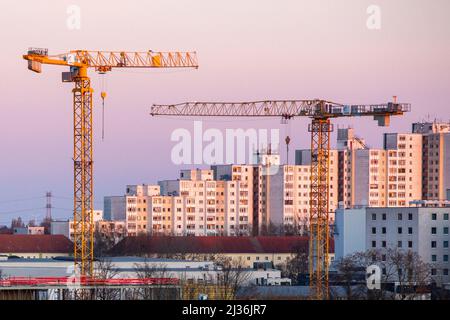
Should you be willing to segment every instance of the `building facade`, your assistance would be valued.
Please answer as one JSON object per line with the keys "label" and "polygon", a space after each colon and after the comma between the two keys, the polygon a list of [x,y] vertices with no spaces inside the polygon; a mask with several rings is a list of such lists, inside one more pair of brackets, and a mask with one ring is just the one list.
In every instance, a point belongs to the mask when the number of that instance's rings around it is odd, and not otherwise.
{"label": "building facade", "polygon": [[448,190],[450,190],[450,123],[428,122],[413,123],[412,128],[413,133],[417,133],[422,135],[423,150],[422,181],[422,198],[425,200],[445,200]]}
{"label": "building facade", "polygon": [[449,259],[450,251],[449,243],[450,239],[449,231],[450,225],[450,202],[443,202],[441,206],[429,205],[424,201],[415,202],[415,206],[405,207],[375,207],[344,209],[337,210],[337,233],[335,241],[336,251],[336,260],[345,256],[359,251],[374,250],[386,250],[390,249],[416,252],[425,263],[429,264],[431,268],[430,272],[435,281],[439,283],[450,283],[449,275],[450,265]]}

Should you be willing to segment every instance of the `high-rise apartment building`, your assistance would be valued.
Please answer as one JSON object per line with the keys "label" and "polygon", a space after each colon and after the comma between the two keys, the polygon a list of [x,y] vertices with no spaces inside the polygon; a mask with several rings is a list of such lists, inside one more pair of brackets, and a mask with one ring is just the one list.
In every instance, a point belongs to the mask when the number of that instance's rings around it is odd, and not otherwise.
{"label": "high-rise apartment building", "polygon": [[[330,182],[334,174],[337,180],[337,200],[340,206],[348,208],[361,205],[374,207],[393,206],[409,206],[409,202],[422,199],[422,135],[415,133],[402,134],[398,133],[385,133],[383,149],[369,148],[364,141],[356,136],[351,128],[338,129],[337,150],[330,151]],[[308,158],[309,150],[297,151],[297,164],[303,164]],[[337,152],[337,169],[334,173],[333,163],[333,152]]]}
{"label": "high-rise apartment building", "polygon": [[385,205],[385,179],[386,175],[385,170],[385,151],[380,149],[369,149],[366,145],[364,140],[355,136],[353,128],[339,128],[337,137],[338,157],[338,200],[344,207],[350,207],[356,204],[361,204],[375,206],[381,206]]}
{"label": "high-rise apartment building", "polygon": [[386,151],[386,169],[387,179],[386,202],[388,207],[408,206],[411,201],[422,199],[422,135],[413,133],[409,134],[391,133],[384,134],[384,148]]}
{"label": "high-rise apartment building", "polygon": [[450,123],[428,122],[413,123],[412,128],[412,133],[417,133],[422,135],[423,160],[422,169],[422,198],[425,200],[441,200],[446,199],[446,195],[450,187]]}
{"label": "high-rise apartment building", "polygon": [[[224,219],[226,203],[225,196],[227,187],[224,182],[213,180],[213,170],[182,170],[180,174],[180,179],[176,180],[168,180],[160,181],[161,193],[168,198],[172,197],[173,217],[173,223],[171,233],[178,235],[220,235],[224,234]],[[154,213],[149,210],[149,218]]]}
{"label": "high-rise apartment building", "polygon": [[[302,165],[285,165],[279,166],[275,174],[267,176],[266,179],[270,179],[269,194],[269,209],[271,222],[277,226],[283,226],[286,232],[299,233],[305,232],[309,224],[310,202],[311,169],[309,163],[309,158],[304,155],[302,159]],[[329,200],[330,220],[334,221],[334,212],[337,207],[338,201],[338,169],[337,152],[333,149],[330,153],[329,184]]]}
{"label": "high-rise apartment building", "polygon": [[254,212],[254,199],[258,199],[258,191],[253,188],[259,188],[260,175],[255,175],[256,166],[250,165],[215,165],[211,167],[214,172],[214,179],[217,181],[224,181],[224,222],[225,234],[230,235],[252,235]]}
{"label": "high-rise apartment building", "polygon": [[409,206],[410,201],[421,200],[444,200],[450,187],[450,123],[426,122],[412,124],[412,133],[384,133],[383,149],[371,149],[359,144],[351,146],[343,137],[347,134],[351,136],[349,129],[339,129],[338,136],[339,160],[339,200],[346,208],[358,205],[368,205],[372,207],[382,206]]}
{"label": "high-rise apartment building", "polygon": [[160,187],[157,185],[128,185],[126,189],[126,194],[123,196],[110,196],[104,198],[104,207],[105,215],[104,213],[105,220],[121,221],[125,221],[126,234],[129,236],[136,236],[140,234],[147,234],[149,226],[147,218],[148,206],[148,201],[150,197],[157,196],[160,194]]}

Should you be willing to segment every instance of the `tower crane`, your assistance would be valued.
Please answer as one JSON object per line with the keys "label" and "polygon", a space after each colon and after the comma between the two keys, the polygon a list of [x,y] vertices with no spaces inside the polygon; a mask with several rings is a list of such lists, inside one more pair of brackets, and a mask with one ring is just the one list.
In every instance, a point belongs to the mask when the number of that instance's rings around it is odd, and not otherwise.
{"label": "tower crane", "polygon": [[[28,69],[41,74],[43,64],[69,67],[69,72],[62,72],[62,82],[74,82],[73,97],[73,139],[74,189],[74,257],[75,269],[82,276],[93,276],[93,261],[94,257],[93,238],[93,112],[92,95],[93,91],[87,69],[93,69],[97,72],[102,74],[110,71],[114,68],[198,68],[196,52],[155,52],[150,50],[145,52],[108,51],[98,51],[76,50],[56,55],[48,55],[48,50],[40,48],[30,48],[23,58],[28,61]],[[102,100],[107,95],[102,92]]]}
{"label": "tower crane", "polygon": [[411,106],[407,103],[398,103],[395,96],[394,101],[383,104],[361,105],[346,105],[318,99],[312,100],[286,100],[243,102],[191,102],[169,105],[153,105],[150,114],[154,116],[164,115],[173,116],[213,117],[280,117],[286,120],[296,117],[308,117],[312,119],[308,129],[311,134],[311,156],[310,213],[309,221],[310,225],[309,246],[309,283],[312,296],[316,299],[327,299],[329,295],[328,281],[329,259],[329,170],[330,134],[333,129],[331,122],[332,118],[371,116],[377,121],[379,126],[388,126],[390,122],[390,117],[400,115],[411,110]]}

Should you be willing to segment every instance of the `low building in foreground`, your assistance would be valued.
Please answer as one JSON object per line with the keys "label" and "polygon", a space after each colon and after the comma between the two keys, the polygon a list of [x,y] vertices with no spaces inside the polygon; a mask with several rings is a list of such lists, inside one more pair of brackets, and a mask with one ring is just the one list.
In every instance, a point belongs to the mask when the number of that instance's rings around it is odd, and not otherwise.
{"label": "low building in foreground", "polygon": [[417,253],[421,258],[423,262],[430,264],[431,268],[431,276],[439,283],[450,283],[449,273],[450,267],[450,231],[450,201],[416,201],[411,203],[412,207],[374,207],[347,209],[339,209],[336,213],[336,260],[358,251],[394,249],[405,251],[409,250]]}
{"label": "low building in foreground", "polygon": [[[114,277],[124,279],[131,278],[135,279],[143,276],[148,277],[178,279],[180,283],[205,284],[216,284],[225,274],[234,273],[239,274],[238,278],[241,286],[268,285],[275,285],[290,284],[290,280],[281,278],[281,271],[273,268],[242,268],[236,269],[232,268],[225,270],[221,267],[210,261],[195,261],[176,259],[152,259],[136,257],[115,257],[104,260],[110,263],[110,268],[116,270]],[[46,277],[69,277],[73,275],[73,261],[70,259],[21,259],[13,258],[9,259],[0,260],[0,269],[9,277],[45,278]],[[99,264],[100,260],[96,260],[94,270],[99,270],[103,267]]]}
{"label": "low building in foreground", "polygon": [[[298,253],[308,253],[308,248],[309,238],[298,236],[272,236],[250,237],[222,237],[218,236],[192,237],[161,237],[141,236],[139,237],[127,237],[116,245],[110,252],[111,255],[126,255],[156,257],[184,257],[200,259],[208,259],[215,256],[222,256],[242,261],[246,267],[252,267],[256,264],[261,263],[268,263],[274,266],[284,263]],[[334,242],[331,240],[330,247],[331,249],[330,258],[333,259],[334,254]]]}
{"label": "low building in foreground", "polygon": [[0,234],[0,257],[16,256],[17,257],[30,259],[41,258],[50,258],[58,256],[68,256],[73,254],[73,243],[66,237],[62,235],[31,235],[13,234],[15,235]]}

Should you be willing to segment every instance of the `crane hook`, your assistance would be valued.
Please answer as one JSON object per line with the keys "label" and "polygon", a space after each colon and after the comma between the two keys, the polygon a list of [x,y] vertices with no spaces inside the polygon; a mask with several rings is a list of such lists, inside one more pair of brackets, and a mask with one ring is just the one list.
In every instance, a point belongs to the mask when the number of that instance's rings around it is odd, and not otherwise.
{"label": "crane hook", "polygon": [[102,104],[102,142],[104,139],[104,122],[105,124],[104,119],[104,103],[106,96],[107,95],[105,91],[103,91],[101,92]]}

